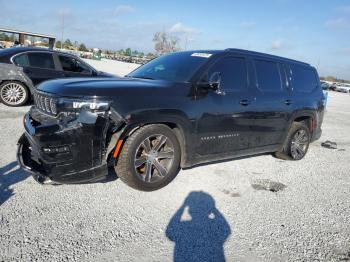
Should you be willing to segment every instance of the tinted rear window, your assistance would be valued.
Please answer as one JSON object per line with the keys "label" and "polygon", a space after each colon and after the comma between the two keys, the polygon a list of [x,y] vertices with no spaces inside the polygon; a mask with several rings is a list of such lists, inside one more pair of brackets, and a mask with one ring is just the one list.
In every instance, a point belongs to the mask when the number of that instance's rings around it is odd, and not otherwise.
{"label": "tinted rear window", "polygon": [[308,67],[304,66],[295,65],[291,65],[292,74],[293,88],[295,91],[300,92],[308,93],[310,92],[318,86],[318,81],[315,73],[314,70]]}
{"label": "tinted rear window", "polygon": [[280,73],[278,64],[274,62],[262,60],[255,60],[256,71],[259,89],[263,91],[276,92],[281,91],[281,86],[282,88]]}
{"label": "tinted rear window", "polygon": [[18,66],[23,67],[29,66],[29,63],[28,58],[26,54],[20,54],[22,55],[15,56],[13,59],[14,64]]}
{"label": "tinted rear window", "polygon": [[28,53],[28,57],[30,66],[35,67],[47,69],[55,69],[53,58],[51,54],[49,53],[40,53],[34,52],[36,53]]}

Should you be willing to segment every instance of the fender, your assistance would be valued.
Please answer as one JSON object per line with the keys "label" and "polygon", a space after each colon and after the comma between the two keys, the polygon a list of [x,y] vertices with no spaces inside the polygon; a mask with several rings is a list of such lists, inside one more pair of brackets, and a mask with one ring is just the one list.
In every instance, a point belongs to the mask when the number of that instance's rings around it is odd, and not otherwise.
{"label": "fender", "polygon": [[[172,128],[179,141],[181,149],[181,166],[184,167],[189,165],[190,159],[193,154],[192,150],[194,147],[191,143],[191,141],[196,141],[194,140],[195,132],[195,121],[191,121],[189,117],[183,112],[179,110],[173,109],[165,109],[159,110],[150,110],[139,112],[135,112],[128,115],[125,119],[125,125],[121,131],[116,133],[117,137],[113,135],[114,138],[111,141],[116,148],[118,146],[117,142],[121,140],[125,141],[125,139],[142,126],[152,124],[163,124],[168,126]],[[114,160],[118,157],[116,156]]]}
{"label": "fender", "polygon": [[286,131],[283,137],[282,144],[281,146],[283,146],[284,142],[286,139],[290,129],[292,125],[295,120],[295,119],[303,117],[307,117],[312,119],[312,120],[316,119],[316,115],[314,111],[316,111],[313,109],[309,109],[305,110],[297,110],[293,112],[288,122],[288,124],[286,130]]}

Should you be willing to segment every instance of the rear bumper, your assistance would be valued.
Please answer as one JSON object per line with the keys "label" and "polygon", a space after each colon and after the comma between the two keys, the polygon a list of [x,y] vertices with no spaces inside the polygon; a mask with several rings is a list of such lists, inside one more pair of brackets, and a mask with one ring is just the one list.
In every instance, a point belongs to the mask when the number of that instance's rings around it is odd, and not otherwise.
{"label": "rear bumper", "polygon": [[20,166],[25,170],[32,174],[33,178],[40,183],[44,183],[50,180],[55,182],[67,184],[72,183],[80,183],[94,181],[98,180],[106,176],[108,172],[107,163],[103,154],[104,150],[105,138],[106,120],[96,116],[96,123],[90,123],[76,122],[68,126],[62,126],[57,123],[41,124],[37,122],[31,117],[30,113],[27,113],[24,118],[25,133],[21,137],[18,142],[17,159]]}

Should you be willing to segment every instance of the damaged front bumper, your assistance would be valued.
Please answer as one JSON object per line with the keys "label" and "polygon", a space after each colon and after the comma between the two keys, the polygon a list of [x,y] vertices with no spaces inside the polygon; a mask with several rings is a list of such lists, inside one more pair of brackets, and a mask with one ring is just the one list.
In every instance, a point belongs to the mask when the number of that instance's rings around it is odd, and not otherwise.
{"label": "damaged front bumper", "polygon": [[68,123],[63,123],[50,117],[40,113],[40,111],[33,106],[30,111],[25,115],[24,120],[25,132],[19,140],[18,145],[17,157],[19,165],[25,170],[31,173],[35,180],[41,183],[51,181],[64,184],[89,182],[98,180],[106,176],[108,172],[107,163],[107,156],[106,139],[109,122],[108,116],[85,112],[81,113],[77,119]]}

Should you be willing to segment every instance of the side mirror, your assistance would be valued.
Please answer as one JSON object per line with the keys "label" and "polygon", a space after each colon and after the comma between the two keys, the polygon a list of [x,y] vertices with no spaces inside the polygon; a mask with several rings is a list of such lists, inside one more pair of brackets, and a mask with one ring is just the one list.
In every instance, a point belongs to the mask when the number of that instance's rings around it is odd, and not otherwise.
{"label": "side mirror", "polygon": [[215,91],[216,94],[220,95],[224,95],[226,94],[224,90],[221,89],[221,72],[213,72],[209,79],[209,85],[211,89]]}
{"label": "side mirror", "polygon": [[[221,73],[219,72],[216,72],[212,73],[208,80],[203,80],[196,84],[201,88],[207,90],[211,89],[212,90],[217,94],[221,95],[225,95],[225,93],[222,89],[221,91]],[[209,78],[207,77],[206,77],[207,79]]]}
{"label": "side mirror", "polygon": [[220,89],[221,77],[221,73],[219,72],[215,72],[210,76],[209,81],[209,86],[215,91],[219,90]]}

